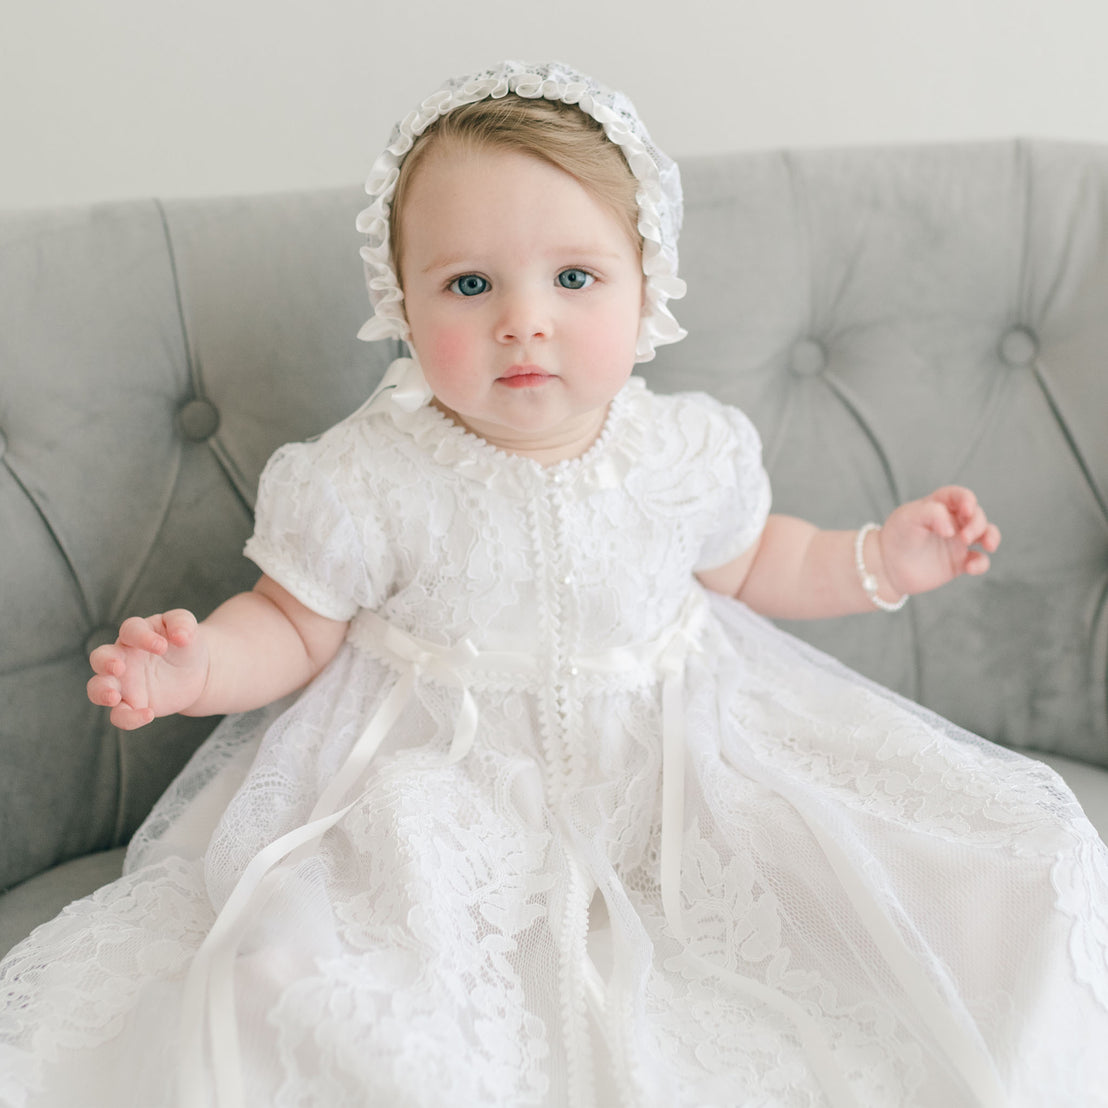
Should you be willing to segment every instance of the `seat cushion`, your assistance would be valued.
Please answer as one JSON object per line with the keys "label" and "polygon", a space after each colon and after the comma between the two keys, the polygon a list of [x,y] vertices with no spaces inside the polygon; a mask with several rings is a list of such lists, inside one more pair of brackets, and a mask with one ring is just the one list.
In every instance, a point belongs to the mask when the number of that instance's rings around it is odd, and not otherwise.
{"label": "seat cushion", "polygon": [[120,876],[126,848],[117,849],[85,855],[54,867],[0,894],[0,957],[39,925],[54,917],[68,904],[87,895]]}
{"label": "seat cushion", "polygon": [[1108,843],[1108,770],[1077,761],[1058,755],[1034,752],[1033,756],[1049,765],[1062,776],[1081,804],[1087,816],[1103,840]]}

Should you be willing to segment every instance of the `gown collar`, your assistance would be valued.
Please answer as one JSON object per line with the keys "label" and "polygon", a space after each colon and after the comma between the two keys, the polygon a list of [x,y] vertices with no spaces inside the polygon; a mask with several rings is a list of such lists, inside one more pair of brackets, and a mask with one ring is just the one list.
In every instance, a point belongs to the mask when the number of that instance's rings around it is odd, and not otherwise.
{"label": "gown collar", "polygon": [[620,486],[641,451],[644,423],[641,410],[648,394],[643,380],[632,376],[612,401],[599,436],[582,455],[545,466],[535,460],[502,450],[451,419],[431,402],[433,395],[417,359],[408,357],[393,361],[362,412],[382,415],[426,450],[435,462],[485,486],[507,492],[522,492],[534,488],[535,482],[551,483],[580,495]]}

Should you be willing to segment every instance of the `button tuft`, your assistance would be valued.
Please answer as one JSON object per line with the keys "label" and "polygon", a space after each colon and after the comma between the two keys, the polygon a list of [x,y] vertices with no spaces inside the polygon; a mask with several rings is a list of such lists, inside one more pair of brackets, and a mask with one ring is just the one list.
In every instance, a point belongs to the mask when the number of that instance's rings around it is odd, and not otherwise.
{"label": "button tuft", "polygon": [[824,347],[817,339],[802,339],[797,342],[793,348],[790,360],[790,368],[795,375],[804,377],[818,375],[825,370],[828,360],[827,353]]}
{"label": "button tuft", "polygon": [[1012,367],[1021,367],[1029,365],[1036,359],[1039,351],[1039,343],[1034,333],[1025,327],[1017,326],[1008,330],[1001,338],[999,345],[999,354],[1004,363]]}
{"label": "button tuft", "polygon": [[200,398],[195,398],[182,405],[177,414],[177,420],[179,431],[184,438],[191,442],[200,443],[205,441],[215,434],[220,424],[220,416],[218,411],[210,401]]}

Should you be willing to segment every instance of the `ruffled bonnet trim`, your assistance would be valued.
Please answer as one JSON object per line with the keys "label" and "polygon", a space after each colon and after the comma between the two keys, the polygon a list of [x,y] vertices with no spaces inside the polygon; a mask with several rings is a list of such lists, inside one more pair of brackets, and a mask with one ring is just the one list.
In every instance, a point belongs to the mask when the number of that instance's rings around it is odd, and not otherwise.
{"label": "ruffled bonnet trim", "polygon": [[522,97],[550,99],[576,105],[599,122],[610,140],[619,145],[639,185],[636,194],[639,211],[638,229],[642,236],[646,300],[636,348],[636,361],[651,360],[657,346],[677,341],[686,335],[667,306],[667,301],[685,295],[685,284],[678,276],[677,240],[682,219],[682,196],[678,166],[653,144],[629,99],[556,62],[537,65],[508,61],[477,75],[451,80],[396,125],[389,144],[375,163],[364,187],[372,202],[358,216],[357,227],[367,238],[361,250],[373,315],[357,334],[363,340],[394,339],[409,340],[410,333],[403,307],[403,295],[389,256],[389,212],[401,164],[417,138],[436,120],[461,105],[514,93]]}

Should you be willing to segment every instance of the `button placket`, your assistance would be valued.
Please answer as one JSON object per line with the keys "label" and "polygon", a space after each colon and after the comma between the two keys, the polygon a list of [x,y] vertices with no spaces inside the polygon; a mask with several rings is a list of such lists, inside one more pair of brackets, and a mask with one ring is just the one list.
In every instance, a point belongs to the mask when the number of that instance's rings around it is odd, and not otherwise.
{"label": "button placket", "polygon": [[556,598],[553,608],[553,643],[554,705],[560,733],[558,739],[560,771],[567,788],[581,775],[580,752],[575,750],[571,741],[576,700],[576,681],[580,668],[573,664],[571,645],[574,640],[577,611],[576,599],[572,591],[573,574],[569,559],[570,554],[565,539],[567,531],[566,515],[569,508],[570,484],[565,469],[558,469],[548,476],[546,493],[549,506],[550,532],[549,584],[551,597]]}

